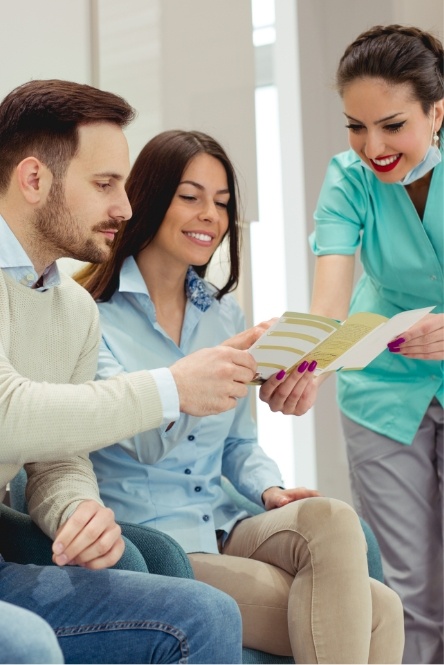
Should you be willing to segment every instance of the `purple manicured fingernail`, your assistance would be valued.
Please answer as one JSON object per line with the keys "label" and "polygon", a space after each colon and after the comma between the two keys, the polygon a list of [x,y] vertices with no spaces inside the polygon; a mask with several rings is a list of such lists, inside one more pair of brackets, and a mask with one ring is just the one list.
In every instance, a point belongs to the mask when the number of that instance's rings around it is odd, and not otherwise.
{"label": "purple manicured fingernail", "polygon": [[317,361],[313,360],[308,367],[308,371],[311,372],[313,372],[315,369],[317,365]]}
{"label": "purple manicured fingernail", "polygon": [[405,338],[400,337],[400,338],[397,339],[392,341],[393,342],[389,342],[388,346],[398,346],[404,342],[405,342]]}
{"label": "purple manicured fingernail", "polygon": [[308,362],[306,361],[305,361],[301,363],[301,364],[298,368],[298,372],[301,373],[302,373],[306,370],[308,366]]}
{"label": "purple manicured fingernail", "polygon": [[276,375],[276,379],[278,380],[282,380],[284,377],[286,372],[284,371],[286,370],[280,370]]}
{"label": "purple manicured fingernail", "polygon": [[389,346],[388,349],[390,352],[395,353],[400,352],[400,348],[398,347]]}

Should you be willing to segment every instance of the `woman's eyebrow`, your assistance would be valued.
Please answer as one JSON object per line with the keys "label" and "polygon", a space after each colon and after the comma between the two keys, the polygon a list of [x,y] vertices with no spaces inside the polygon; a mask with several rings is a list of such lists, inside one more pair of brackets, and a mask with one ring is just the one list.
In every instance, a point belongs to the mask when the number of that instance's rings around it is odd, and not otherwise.
{"label": "woman's eyebrow", "polygon": [[[205,188],[204,186],[194,181],[190,180],[183,180],[178,184],[190,184],[201,190],[204,190]],[[215,193],[219,194],[223,194],[228,193],[229,195],[229,190],[230,189],[227,188],[219,190]]]}
{"label": "woman's eyebrow", "polygon": [[[403,112],[398,112],[388,116],[387,116],[374,122],[375,125],[382,124],[380,123],[386,122],[395,118]],[[360,124],[364,124],[363,122],[345,113],[343,114],[350,120],[356,122]]]}

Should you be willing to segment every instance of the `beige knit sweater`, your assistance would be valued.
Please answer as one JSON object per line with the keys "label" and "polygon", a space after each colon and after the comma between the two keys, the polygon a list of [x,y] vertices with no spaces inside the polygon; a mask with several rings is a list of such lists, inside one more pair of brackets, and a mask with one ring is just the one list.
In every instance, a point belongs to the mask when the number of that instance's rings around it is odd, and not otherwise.
{"label": "beige knit sweater", "polygon": [[87,453],[161,424],[162,418],[161,401],[154,381],[148,370],[117,376],[105,381],[94,381],[100,335],[97,307],[89,294],[69,277],[61,274],[62,282],[59,286],[40,292],[17,283],[0,270],[0,502],[4,496],[6,484],[24,464],[29,477],[27,495],[30,515],[51,538],[59,526],[83,499],[99,499],[97,485]]}

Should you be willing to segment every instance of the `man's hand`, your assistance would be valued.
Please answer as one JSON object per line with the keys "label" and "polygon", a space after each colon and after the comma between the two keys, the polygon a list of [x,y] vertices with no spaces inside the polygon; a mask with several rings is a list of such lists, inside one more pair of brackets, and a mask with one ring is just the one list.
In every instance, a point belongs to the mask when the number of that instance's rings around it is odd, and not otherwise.
{"label": "man's hand", "polygon": [[388,344],[389,350],[394,353],[399,353],[404,356],[410,358],[430,360],[444,360],[444,314],[436,314],[430,313],[424,317],[396,339]]}
{"label": "man's hand", "polygon": [[242,350],[248,350],[265,331],[279,319],[276,317],[258,324],[224,341],[222,345]]}
{"label": "man's hand", "polygon": [[239,350],[226,346],[221,345],[208,349],[202,349],[179,360],[170,367],[172,374],[177,386],[180,403],[180,410],[190,415],[199,416],[214,415],[228,410],[235,407],[237,399],[247,396],[248,390],[247,385],[253,378],[256,371],[256,363],[253,357],[246,351]]}
{"label": "man's hand", "polygon": [[116,524],[113,511],[102,506],[93,500],[86,500],[81,503],[70,517],[58,530],[53,545],[53,562],[60,566],[68,564],[81,566],[91,569],[98,569],[113,566],[122,556],[125,546],[121,534],[120,526]]}
{"label": "man's hand", "polygon": [[312,490],[302,487],[284,490],[279,487],[271,487],[264,491],[262,495],[262,500],[267,511],[270,510],[281,507],[289,503],[302,499],[312,497],[319,497],[320,493],[316,490]]}

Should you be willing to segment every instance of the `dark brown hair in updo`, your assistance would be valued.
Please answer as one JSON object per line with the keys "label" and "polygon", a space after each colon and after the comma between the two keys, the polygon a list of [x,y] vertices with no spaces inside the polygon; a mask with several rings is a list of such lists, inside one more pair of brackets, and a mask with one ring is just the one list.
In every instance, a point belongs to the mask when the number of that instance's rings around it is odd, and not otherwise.
{"label": "dark brown hair in updo", "polygon": [[410,84],[414,92],[415,100],[421,103],[424,113],[428,114],[432,105],[444,97],[443,65],[444,61],[443,45],[438,38],[415,27],[396,25],[375,26],[358,36],[356,40],[348,46],[340,61],[336,76],[336,84],[341,97],[346,86],[358,78],[370,77],[381,78],[392,84]]}

